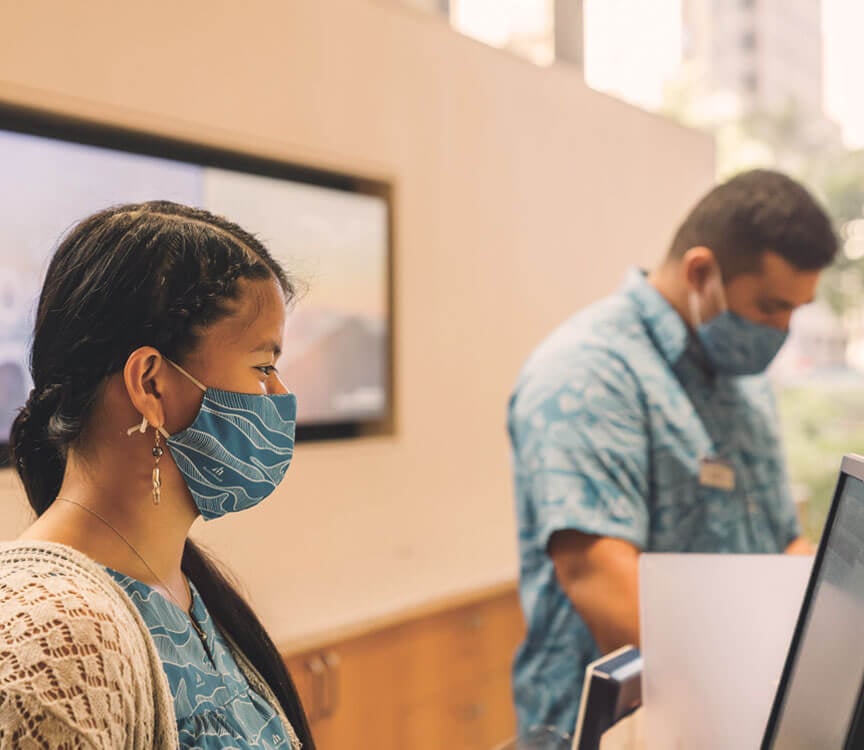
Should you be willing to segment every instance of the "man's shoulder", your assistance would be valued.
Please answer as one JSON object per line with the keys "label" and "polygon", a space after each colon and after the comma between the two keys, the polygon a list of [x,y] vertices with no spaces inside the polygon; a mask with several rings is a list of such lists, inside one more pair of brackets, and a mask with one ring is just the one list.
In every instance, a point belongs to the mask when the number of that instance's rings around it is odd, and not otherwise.
{"label": "man's shoulder", "polygon": [[524,392],[554,395],[562,389],[577,389],[606,382],[624,389],[638,387],[640,370],[648,363],[654,350],[637,309],[625,295],[615,294],[600,300],[576,313],[557,327],[535,348],[523,367],[514,390],[514,396]]}
{"label": "man's shoulder", "polygon": [[554,330],[543,343],[558,337],[566,338],[574,344],[598,345],[609,341],[611,333],[616,333],[615,338],[621,337],[623,333],[643,329],[639,308],[628,295],[618,292],[596,301],[577,311]]}

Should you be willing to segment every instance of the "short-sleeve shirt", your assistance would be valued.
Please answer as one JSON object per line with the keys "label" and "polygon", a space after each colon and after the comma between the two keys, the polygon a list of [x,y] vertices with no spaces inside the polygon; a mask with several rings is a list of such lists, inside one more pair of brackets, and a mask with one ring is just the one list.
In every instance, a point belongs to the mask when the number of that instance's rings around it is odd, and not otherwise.
{"label": "short-sleeve shirt", "polygon": [[189,615],[149,586],[135,579],[108,569],[138,609],[154,641],[167,677],[173,699],[180,744],[182,749],[211,750],[230,748],[234,750],[291,750],[290,738],[275,708],[251,687],[214,622],[197,590],[191,582],[192,606]]}
{"label": "short-sleeve shirt", "polygon": [[[514,661],[513,684],[520,729],[549,724],[570,734],[576,721],[586,665],[600,655],[595,640],[559,585],[546,547],[554,531],[570,530],[626,540],[645,552],[779,553],[800,533],[783,460],[773,392],[766,376],[735,377],[715,374],[685,322],[638,269],[632,269],[619,292],[578,313],[555,330],[533,353],[520,374],[510,402],[508,424],[512,447],[520,558],[520,596],[527,623],[527,636]],[[705,459],[733,468],[735,489],[723,489],[718,482],[700,483],[700,468]]]}

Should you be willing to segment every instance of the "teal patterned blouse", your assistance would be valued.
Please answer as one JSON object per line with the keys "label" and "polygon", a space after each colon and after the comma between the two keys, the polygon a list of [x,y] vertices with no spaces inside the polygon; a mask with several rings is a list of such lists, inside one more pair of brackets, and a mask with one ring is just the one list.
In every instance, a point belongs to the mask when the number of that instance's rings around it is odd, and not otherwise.
{"label": "teal patterned blouse", "polygon": [[181,748],[208,750],[230,748],[238,750],[290,750],[290,739],[276,710],[260,695],[252,689],[210,616],[202,599],[190,581],[192,600],[191,615],[203,635],[199,635],[186,613],[146,584],[112,570],[107,569],[138,609],[157,647],[172,693]]}

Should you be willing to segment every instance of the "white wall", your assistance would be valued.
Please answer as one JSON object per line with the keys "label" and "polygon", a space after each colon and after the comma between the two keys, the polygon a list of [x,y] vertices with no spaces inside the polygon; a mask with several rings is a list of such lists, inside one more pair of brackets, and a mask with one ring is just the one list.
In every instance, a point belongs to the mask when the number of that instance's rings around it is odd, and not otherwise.
{"label": "white wall", "polygon": [[[300,446],[288,478],[273,498],[258,509],[195,529],[240,575],[277,640],[285,641],[515,576],[517,563],[505,423],[507,394],[523,358],[545,332],[576,308],[616,288],[628,264],[653,262],[662,253],[681,214],[713,178],[713,157],[710,139],[586,89],[577,70],[564,66],[541,69],[452,32],[441,20],[382,0],[260,0],[251,3],[90,0],[0,0],[0,99],[175,136],[391,180],[395,184],[397,433],[392,437]],[[0,538],[14,536],[26,519],[11,472],[0,473]]]}

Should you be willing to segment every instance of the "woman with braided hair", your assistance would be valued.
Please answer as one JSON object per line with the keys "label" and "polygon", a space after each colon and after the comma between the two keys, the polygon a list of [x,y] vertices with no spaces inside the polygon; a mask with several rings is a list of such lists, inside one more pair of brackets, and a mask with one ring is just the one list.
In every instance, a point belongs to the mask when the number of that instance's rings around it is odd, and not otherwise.
{"label": "woman with braided hair", "polygon": [[44,748],[315,748],[300,702],[280,656],[253,611],[209,558],[186,537],[193,522],[249,508],[264,499],[283,477],[293,453],[296,402],[276,371],[286,307],[294,295],[293,283],[257,239],[239,227],[209,213],[164,201],[110,208],[82,221],[64,238],[50,264],[39,301],[31,354],[32,393],[11,428],[12,458],[38,520],[16,541],[0,545],[0,746]]}

